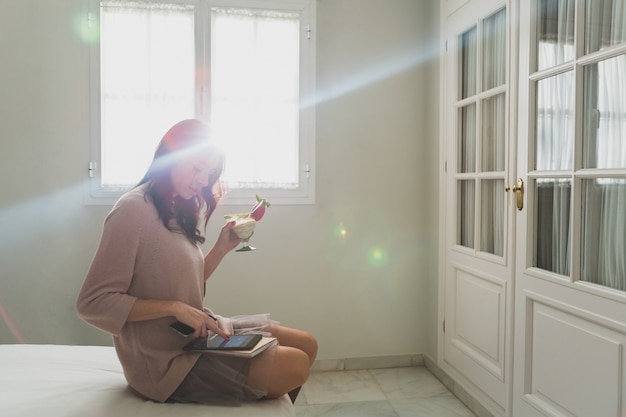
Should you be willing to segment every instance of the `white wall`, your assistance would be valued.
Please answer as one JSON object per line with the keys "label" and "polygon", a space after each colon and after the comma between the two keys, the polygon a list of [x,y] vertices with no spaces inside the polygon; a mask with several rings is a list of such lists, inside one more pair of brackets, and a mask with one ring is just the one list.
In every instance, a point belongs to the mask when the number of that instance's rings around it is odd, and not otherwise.
{"label": "white wall", "polygon": [[[436,357],[437,246],[438,70],[437,58],[438,2],[427,0],[318,0],[318,48],[317,71],[319,103],[317,111],[317,203],[310,206],[272,206],[254,236],[257,252],[229,255],[209,282],[207,304],[221,314],[268,312],[283,324],[309,329],[320,341],[320,360],[423,353]],[[0,343],[110,344],[110,337],[76,319],[73,302],[99,240],[103,220],[110,207],[86,206],[83,202],[83,184],[86,176],[88,144],[87,48],[77,32],[76,23],[82,8],[83,0],[1,0],[0,5],[0,176]],[[244,207],[220,207],[207,235],[212,242],[223,213]],[[368,250],[379,247],[389,258],[380,266],[368,261]],[[344,240],[337,237],[334,231],[341,222],[349,231]]]}

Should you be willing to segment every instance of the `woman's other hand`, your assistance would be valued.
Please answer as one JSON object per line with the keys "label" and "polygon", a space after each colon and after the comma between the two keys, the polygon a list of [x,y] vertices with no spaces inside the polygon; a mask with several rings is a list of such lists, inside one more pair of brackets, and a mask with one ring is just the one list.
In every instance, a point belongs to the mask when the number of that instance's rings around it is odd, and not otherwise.
{"label": "woman's other hand", "polygon": [[190,306],[183,304],[176,315],[176,319],[181,322],[195,329],[194,330],[193,337],[207,337],[210,331],[228,340],[229,336],[228,333],[222,329],[220,329],[216,320],[208,315],[205,311],[196,309]]}

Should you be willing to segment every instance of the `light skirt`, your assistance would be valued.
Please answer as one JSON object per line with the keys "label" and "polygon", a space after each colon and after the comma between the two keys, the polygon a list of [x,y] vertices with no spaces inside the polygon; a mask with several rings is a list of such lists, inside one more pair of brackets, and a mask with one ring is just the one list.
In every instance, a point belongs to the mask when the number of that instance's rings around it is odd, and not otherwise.
{"label": "light skirt", "polygon": [[[251,401],[261,399],[267,395],[267,386],[273,363],[276,348],[273,347],[251,359],[219,355],[201,354],[197,362],[180,385],[170,397],[168,402],[201,403],[238,406],[244,401]],[[265,335],[271,335],[271,326],[279,323],[270,319],[269,314],[235,316],[228,318],[216,315],[220,328],[231,334],[242,334],[259,333]],[[254,379],[249,378],[250,367],[253,362],[259,371]]]}

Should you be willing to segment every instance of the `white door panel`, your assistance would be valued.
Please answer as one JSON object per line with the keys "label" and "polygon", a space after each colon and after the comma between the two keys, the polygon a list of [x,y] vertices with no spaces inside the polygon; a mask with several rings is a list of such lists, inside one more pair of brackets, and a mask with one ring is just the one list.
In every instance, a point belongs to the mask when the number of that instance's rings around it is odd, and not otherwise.
{"label": "white door panel", "polygon": [[512,206],[505,188],[509,183],[511,137],[509,115],[513,110],[510,101],[510,66],[509,1],[468,0],[447,3],[449,14],[446,19],[446,100],[445,111],[447,123],[443,133],[446,138],[446,226],[444,296],[444,312],[445,328],[439,365],[495,415],[508,415],[511,383],[512,311]]}
{"label": "white door panel", "polygon": [[624,416],[623,404],[626,404],[626,374],[623,369],[626,362],[626,317],[623,306],[609,298],[589,294],[577,288],[564,288],[559,283],[523,277],[517,289],[517,306],[516,339],[514,415],[525,416]]}
{"label": "white door panel", "polygon": [[518,142],[518,176],[525,181],[524,208],[516,217],[515,332],[513,392],[513,415],[526,417],[543,416],[626,416],[626,262],[626,110],[624,74],[626,66],[626,1],[529,0],[520,4],[520,52]]}
{"label": "white door panel", "polygon": [[[456,276],[454,292],[455,296],[452,310],[454,314],[453,319],[446,331],[450,336],[450,344],[479,365],[493,374],[499,381],[504,382],[504,368],[505,324],[503,319],[506,315],[507,281],[495,276],[490,276],[475,270],[460,265],[456,266]],[[454,354],[449,349],[448,354]]]}

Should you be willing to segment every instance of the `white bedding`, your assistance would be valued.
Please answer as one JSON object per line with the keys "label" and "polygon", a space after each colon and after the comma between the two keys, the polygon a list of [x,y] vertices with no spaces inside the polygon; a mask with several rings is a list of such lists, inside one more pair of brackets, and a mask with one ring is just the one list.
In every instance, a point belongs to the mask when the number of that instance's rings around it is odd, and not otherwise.
{"label": "white bedding", "polygon": [[0,416],[5,417],[123,417],[166,416],[189,417],[295,417],[295,410],[287,395],[277,400],[244,403],[241,407],[228,407],[187,404],[162,404],[143,399],[129,391],[113,347],[48,345],[0,345]]}

